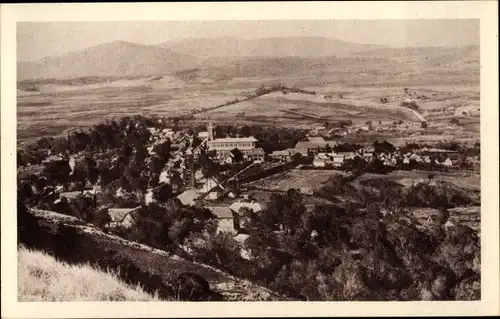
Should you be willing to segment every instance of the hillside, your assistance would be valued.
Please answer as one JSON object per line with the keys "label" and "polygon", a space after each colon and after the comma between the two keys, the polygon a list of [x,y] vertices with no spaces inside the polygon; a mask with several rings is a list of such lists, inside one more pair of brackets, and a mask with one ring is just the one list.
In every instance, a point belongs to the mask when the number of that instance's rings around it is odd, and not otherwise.
{"label": "hillside", "polygon": [[54,57],[47,57],[35,62],[18,62],[18,79],[65,78],[88,76],[119,76],[142,75],[164,74],[173,71],[197,66],[199,62],[197,58],[189,55],[178,54],[170,50],[153,46],[143,45],[121,41],[117,41],[109,43],[105,43],[82,50],[70,52],[60,56]]}
{"label": "hillside", "polygon": [[120,281],[117,272],[104,272],[93,268],[89,265],[73,265],[57,260],[52,256],[42,252],[31,250],[21,247],[18,251],[18,274],[19,278],[18,291],[18,297],[20,301],[159,301],[157,297],[144,292],[141,286],[132,287]]}
{"label": "hillside", "polygon": [[290,57],[292,56],[301,57],[346,56],[358,51],[384,48],[383,46],[360,44],[343,41],[332,38],[322,37],[278,37],[248,40],[231,37],[221,37],[217,38],[194,38],[175,40],[162,43],[158,47],[167,48],[185,54],[195,54],[202,57],[279,57]]}
{"label": "hillside", "polygon": [[210,284],[210,289],[197,296],[200,300],[249,300],[253,301],[278,300],[285,300],[285,298],[250,282],[236,277],[210,266],[185,259],[179,256],[141,244],[128,241],[120,237],[108,234],[76,218],[48,211],[38,210],[31,210],[21,214],[18,220],[19,226],[20,242],[28,248],[49,252],[65,262],[81,264],[86,263],[94,264],[103,269],[120,269],[119,274],[122,280],[132,285],[142,285],[147,292],[152,294],[157,293],[160,299],[179,299],[178,293],[179,277],[186,273],[194,273],[204,278]]}
{"label": "hillside", "polygon": [[403,75],[407,77],[416,74],[423,76],[429,75],[425,82],[431,81],[437,77],[446,79],[450,77],[457,78],[463,73],[478,75],[479,55],[479,47],[475,46],[448,48],[433,47],[425,48],[395,48],[346,42],[331,38],[317,37],[293,37],[258,39],[249,40],[227,37],[218,38],[184,39],[171,41],[156,45],[144,45],[121,41],[105,43],[82,50],[70,52],[56,57],[47,57],[34,62],[18,62],[18,80],[61,78],[72,78],[94,76],[121,77],[163,75],[192,70],[187,73],[179,73],[182,79],[207,78],[214,80],[228,79],[236,77],[271,77],[308,76],[312,77],[327,76],[343,82],[355,76],[360,81],[373,80],[380,82],[408,80]]}

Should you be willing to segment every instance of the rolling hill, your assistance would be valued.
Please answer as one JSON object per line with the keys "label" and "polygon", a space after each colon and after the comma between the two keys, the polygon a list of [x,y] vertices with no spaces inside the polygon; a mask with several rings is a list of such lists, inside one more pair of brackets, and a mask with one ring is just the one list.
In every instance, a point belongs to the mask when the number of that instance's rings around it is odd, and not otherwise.
{"label": "rolling hill", "polygon": [[183,54],[195,54],[204,58],[225,57],[272,57],[276,58],[285,57],[315,57],[338,56],[345,56],[360,51],[387,48],[383,46],[352,43],[325,37],[277,37],[261,39],[254,39],[248,40],[231,37],[222,37],[218,38],[195,38],[176,40],[165,42],[158,47],[167,48]]}
{"label": "rolling hill", "polygon": [[60,56],[54,57],[47,57],[34,62],[18,62],[18,80],[29,79],[54,78],[65,78],[89,76],[120,76],[164,74],[177,70],[194,67],[199,64],[199,59],[194,56],[179,54],[168,49],[148,45],[144,45],[121,41],[117,41],[109,43],[105,43],[82,50],[70,52]]}
{"label": "rolling hill", "polygon": [[220,38],[193,38],[170,41],[156,45],[144,45],[121,41],[106,43],[55,57],[47,57],[34,62],[18,62],[18,80],[85,77],[92,76],[121,77],[177,74],[184,78],[194,78],[205,77],[216,79],[244,77],[328,76],[335,75],[340,80],[363,74],[378,77],[383,74],[403,73],[430,73],[432,77],[446,76],[446,72],[461,70],[468,74],[479,66],[479,46],[448,48],[431,47],[421,48],[400,48],[352,43],[324,37],[296,37],[255,39],[249,40],[227,37]]}

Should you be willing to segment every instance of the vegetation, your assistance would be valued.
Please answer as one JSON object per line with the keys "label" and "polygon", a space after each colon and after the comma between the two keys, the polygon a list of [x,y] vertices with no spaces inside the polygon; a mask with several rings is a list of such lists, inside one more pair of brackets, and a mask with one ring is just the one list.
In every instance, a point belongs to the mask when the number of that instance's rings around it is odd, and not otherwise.
{"label": "vegetation", "polygon": [[403,106],[411,109],[415,111],[419,111],[420,109],[420,107],[418,105],[415,101],[403,101],[402,103],[401,101],[401,106]]}
{"label": "vegetation", "polygon": [[[463,294],[474,299],[479,297],[479,241],[475,233],[466,227],[460,227],[446,235],[443,230],[444,218],[438,224],[423,230],[418,229],[416,221],[404,222],[409,218],[401,212],[384,216],[372,205],[365,208],[355,206],[321,205],[310,211],[305,208],[302,195],[293,190],[283,195],[275,195],[266,209],[259,214],[247,213],[247,228],[249,236],[243,247],[250,252],[252,268],[249,275],[254,280],[286,294],[308,300],[411,300],[418,299],[445,300],[463,298]],[[234,273],[248,273],[240,264],[231,264]],[[470,254],[459,252],[464,246]],[[338,192],[349,191],[349,187]],[[446,253],[449,248],[452,254]]]}
{"label": "vegetation", "polygon": [[[174,144],[168,140],[156,145],[154,155],[149,154],[146,146],[152,136],[147,127],[163,128],[166,121],[141,116],[110,121],[95,126],[92,130],[72,133],[67,138],[41,139],[18,154],[19,166],[42,163],[49,149],[54,154],[62,154],[61,159],[44,164],[40,174],[19,174],[18,193],[18,219],[21,241],[31,247],[52,251],[64,260],[79,263],[92,260],[105,269],[128,265],[121,278],[131,284],[144,283],[150,293],[157,291],[160,297],[187,300],[216,300],[205,275],[190,271],[161,274],[149,263],[145,266],[132,252],[123,253],[90,240],[81,232],[63,226],[41,232],[25,211],[30,207],[36,207],[70,215],[105,230],[110,220],[107,207],[140,207],[132,213],[134,224],[131,228],[120,227],[111,231],[120,237],[193,260],[203,262],[300,300],[434,300],[479,299],[479,240],[476,232],[461,224],[446,232],[447,209],[459,206],[478,205],[478,199],[444,182],[422,182],[406,188],[384,179],[361,180],[364,173],[385,173],[393,169],[415,169],[428,164],[411,161],[405,164],[400,158],[393,168],[386,166],[377,156],[395,152],[395,146],[385,141],[372,143],[374,159],[367,161],[362,156],[346,161],[343,167],[350,175],[333,177],[315,191],[314,196],[325,199],[326,203],[310,207],[299,191],[292,189],[280,194],[273,194],[265,209],[257,214],[247,210],[243,215],[244,233],[249,236],[242,244],[229,235],[217,233],[217,220],[209,210],[199,206],[185,207],[175,197],[187,184],[181,167],[191,165],[201,169],[205,176],[228,176],[245,167],[245,162],[232,166],[215,163],[203,148],[198,156],[181,160],[174,157]],[[292,147],[307,134],[300,130],[227,125],[215,127],[215,137],[236,136],[255,136],[266,153]],[[305,159],[298,157],[291,162],[266,168],[260,167],[251,168],[238,178],[241,183],[285,171]],[[429,225],[422,225],[405,210],[410,207],[437,208],[442,212],[439,219]],[[362,145],[344,143],[332,148],[337,152],[356,152]],[[56,189],[79,192],[74,199],[57,199]],[[173,165],[168,182],[159,183],[160,175],[168,163]],[[479,146],[467,149],[451,143],[442,146],[462,152],[478,152]],[[103,187],[99,195],[86,194],[84,190],[97,184]],[[146,204],[145,193],[153,186],[155,202]],[[407,144],[404,149],[411,150],[423,147],[416,144]],[[53,232],[54,240],[46,241],[47,233]],[[113,240],[109,239],[105,244],[113,247]],[[194,127],[193,131],[201,131],[205,127]]]}
{"label": "vegetation", "polygon": [[18,297],[20,301],[144,301],[159,301],[158,296],[147,293],[140,285],[132,286],[123,283],[115,271],[104,272],[93,268],[89,264],[71,265],[65,262],[59,261],[47,254],[20,247],[18,251]]}

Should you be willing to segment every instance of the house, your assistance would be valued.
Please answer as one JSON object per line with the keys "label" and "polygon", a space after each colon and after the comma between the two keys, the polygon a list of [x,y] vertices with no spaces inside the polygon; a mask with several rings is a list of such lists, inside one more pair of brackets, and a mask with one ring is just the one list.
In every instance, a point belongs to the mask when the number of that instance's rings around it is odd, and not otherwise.
{"label": "house", "polygon": [[191,190],[187,190],[180,194],[176,197],[184,206],[194,206],[195,204],[195,200],[199,197],[199,193],[194,189],[189,189]]}
{"label": "house", "polygon": [[155,201],[154,196],[152,189],[148,189],[144,199],[146,205],[148,205],[154,201]]}
{"label": "house", "polygon": [[324,159],[320,159],[322,158],[315,157],[313,161],[313,166],[316,167],[325,167],[326,165],[326,160]]}
{"label": "house", "polygon": [[363,148],[359,150],[358,149],[358,154],[366,160],[364,161],[370,161],[373,159],[374,155],[374,151],[375,151],[373,147],[372,146],[368,146],[368,147]]}
{"label": "house", "polygon": [[204,184],[200,190],[201,193],[205,194],[204,198],[208,200],[215,200],[222,196],[224,191],[224,188],[220,183],[215,177],[211,177],[206,180]]}
{"label": "house", "polygon": [[291,150],[278,150],[280,151],[275,151],[270,154],[270,157],[277,160],[284,161],[288,160],[290,158],[291,154]]}
{"label": "house", "polygon": [[245,217],[247,217],[243,214],[243,210],[246,209],[250,210],[256,213],[262,210],[262,208],[261,204],[253,200],[251,202],[247,201],[243,201],[237,200],[239,201],[232,203],[229,207],[234,213],[238,215],[239,219],[239,223],[238,227],[244,227],[245,221]]}
{"label": "house", "polygon": [[314,188],[312,187],[300,187],[299,190],[300,193],[304,195],[313,195],[314,193]]}
{"label": "house", "polygon": [[295,146],[295,150],[300,153],[304,156],[306,156],[310,153],[314,155],[321,152],[327,152],[329,147],[333,147],[337,143],[334,143],[331,145],[321,137],[307,137],[306,140],[301,141],[296,144]]}
{"label": "house", "polygon": [[412,153],[409,157],[410,160],[413,160],[420,163],[421,162],[423,161],[422,156],[413,153],[413,155]]}
{"label": "house", "polygon": [[311,144],[313,143],[305,142],[298,142],[295,146],[293,150],[293,153],[302,155],[303,157],[307,157],[309,154],[310,150],[316,150],[315,145]]}
{"label": "house", "polygon": [[91,190],[86,190],[82,193],[81,191],[60,192],[58,197],[63,198],[72,199],[76,199],[78,196],[93,195],[91,192],[93,191]]}
{"label": "house", "polygon": [[202,139],[206,139],[209,138],[210,134],[208,131],[204,131],[202,132],[198,132],[197,137],[198,135],[198,138]]}
{"label": "house", "polygon": [[169,172],[167,170],[163,170],[160,174],[159,178],[159,182],[162,183],[170,183]]}
{"label": "house", "polygon": [[108,209],[108,213],[111,219],[111,221],[108,225],[108,227],[113,227],[122,226],[126,228],[129,228],[134,225],[135,221],[133,217],[133,212],[140,208],[141,207],[137,207],[133,208],[110,208]]}
{"label": "house", "polygon": [[252,200],[251,202],[241,201],[234,202],[234,203],[229,206],[230,209],[235,212],[239,214],[241,213],[241,209],[245,208],[251,210],[255,212],[258,212],[262,210],[262,206],[259,203]]}
{"label": "house", "polygon": [[208,206],[207,208],[217,217],[218,223],[217,232],[230,233],[235,233],[239,229],[240,225],[240,220],[239,215],[226,206]]}
{"label": "house", "polygon": [[320,147],[327,147],[325,146],[329,143],[326,141],[325,141],[323,137],[308,137],[307,140],[312,143],[319,146]]}
{"label": "house", "polygon": [[313,130],[308,133],[311,135],[311,136],[324,134],[327,133],[327,130],[325,126],[320,126],[313,129]]}
{"label": "house", "polygon": [[310,154],[315,155],[320,152],[325,152],[327,151],[326,147],[318,145],[308,141],[299,141],[295,146],[295,150],[299,153],[304,156],[308,156]]}
{"label": "house", "polygon": [[345,159],[344,155],[340,154],[333,154],[330,156],[333,166],[336,167],[341,167],[344,163],[344,159]]}
{"label": "house", "polygon": [[264,151],[262,148],[255,148],[251,150],[246,152],[244,155],[245,158],[251,161],[257,162],[261,162],[264,161],[265,152]]}
{"label": "house", "polygon": [[366,161],[370,161],[372,160],[374,156],[373,152],[363,152],[362,157],[363,155],[363,157]]}
{"label": "house", "polygon": [[448,157],[440,164],[447,167],[449,167],[453,166],[453,164],[452,160]]}
{"label": "house", "polygon": [[195,173],[195,181],[199,182],[200,181],[204,180],[205,177],[204,176],[202,171],[201,170],[197,170]]}
{"label": "house", "polygon": [[227,164],[231,164],[235,163],[235,156],[233,152],[227,152],[223,158],[221,158],[222,162]]}
{"label": "house", "polygon": [[57,155],[50,155],[45,158],[42,162],[43,164],[47,164],[54,161],[58,161],[63,160],[63,158],[61,154]]}

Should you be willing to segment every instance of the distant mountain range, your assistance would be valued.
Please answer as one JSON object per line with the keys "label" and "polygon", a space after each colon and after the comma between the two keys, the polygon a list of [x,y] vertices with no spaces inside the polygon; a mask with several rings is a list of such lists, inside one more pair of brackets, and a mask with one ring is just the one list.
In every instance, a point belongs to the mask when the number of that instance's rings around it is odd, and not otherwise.
{"label": "distant mountain range", "polygon": [[160,47],[167,48],[183,54],[189,54],[194,51],[199,56],[208,58],[215,57],[288,57],[292,56],[303,57],[309,57],[344,56],[355,52],[367,50],[384,48],[384,46],[361,44],[346,42],[332,38],[320,37],[276,37],[272,38],[247,40],[230,37],[224,37],[220,38],[212,38],[184,39],[166,42],[159,45]]}
{"label": "distant mountain range", "polygon": [[150,45],[144,45],[121,41],[106,43],[95,46],[82,50],[70,52],[56,57],[47,57],[34,62],[18,62],[18,79],[53,78],[64,78],[88,76],[121,76],[170,73],[172,71],[190,68],[199,64],[199,59],[193,56],[174,52],[168,49]]}
{"label": "distant mountain range", "polygon": [[325,65],[331,57],[332,63],[342,57],[349,58],[356,57],[372,59],[416,55],[422,55],[426,58],[455,59],[479,59],[479,47],[449,48],[393,48],[385,46],[352,43],[324,37],[287,37],[247,40],[229,37],[220,38],[193,38],[170,41],[156,45],[146,45],[120,41],[100,44],[83,50],[74,51],[55,57],[47,57],[34,62],[18,61],[18,80],[49,78],[70,78],[86,76],[134,76],[168,74],[184,70],[207,67],[215,65],[235,65],[239,69],[251,68],[256,60],[265,60],[271,63],[280,63],[281,60],[288,61],[295,58],[294,64],[301,65],[300,69],[307,70],[308,63]]}

